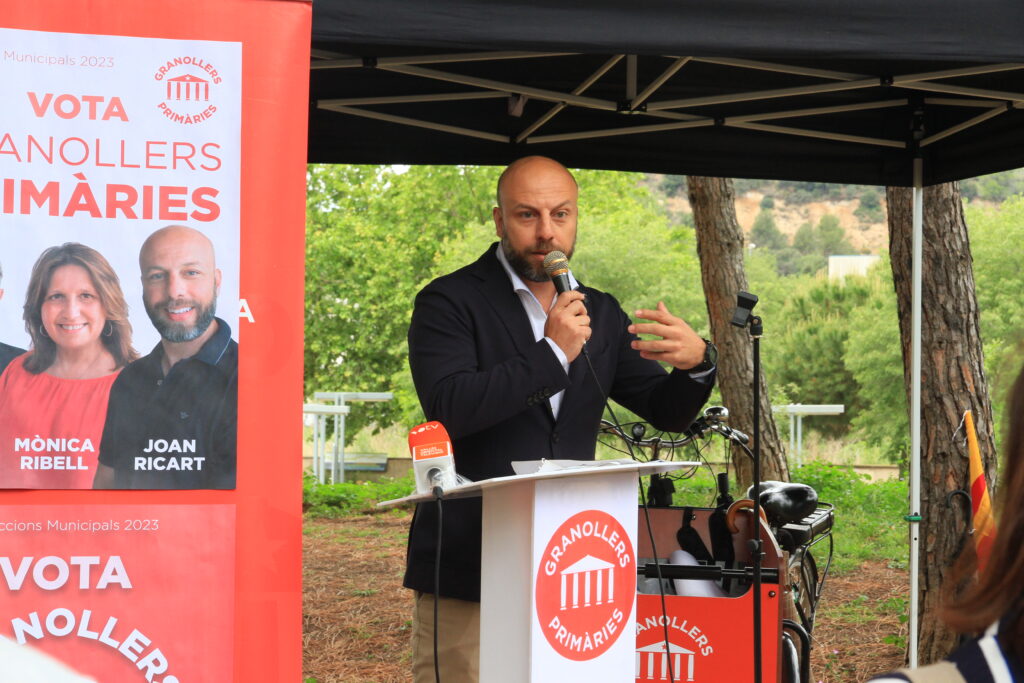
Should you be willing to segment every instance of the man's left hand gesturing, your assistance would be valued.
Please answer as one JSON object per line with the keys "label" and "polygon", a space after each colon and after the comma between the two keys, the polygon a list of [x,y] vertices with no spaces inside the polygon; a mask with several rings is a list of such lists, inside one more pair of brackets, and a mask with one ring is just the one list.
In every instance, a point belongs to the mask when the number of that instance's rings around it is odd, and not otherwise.
{"label": "man's left hand gesturing", "polygon": [[649,323],[633,323],[628,328],[628,332],[639,335],[654,335],[662,339],[632,341],[630,346],[640,352],[641,357],[667,363],[680,370],[688,370],[700,364],[704,358],[706,343],[684,320],[671,314],[663,302],[659,301],[657,310],[640,309],[635,312],[635,318],[653,321]]}

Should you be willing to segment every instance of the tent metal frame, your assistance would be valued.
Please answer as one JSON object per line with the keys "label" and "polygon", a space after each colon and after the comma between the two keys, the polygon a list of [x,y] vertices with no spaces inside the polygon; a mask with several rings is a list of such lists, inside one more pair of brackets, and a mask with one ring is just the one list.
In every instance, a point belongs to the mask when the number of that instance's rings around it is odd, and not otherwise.
{"label": "tent metal frame", "polygon": [[[860,144],[906,149],[912,144],[904,140],[892,140],[768,123],[783,118],[806,118],[861,111],[874,108],[907,106],[909,98],[887,99],[869,103],[790,109],[716,118],[687,114],[675,110],[698,107],[737,104],[879,87],[895,87],[924,92],[965,96],[960,98],[925,98],[926,104],[945,107],[983,107],[988,110],[915,143],[921,148],[983,123],[1024,101],[1024,94],[939,83],[935,80],[1024,69],[1024,63],[1001,63],[900,75],[887,79],[858,74],[742,59],[678,56],[665,56],[672,62],[637,94],[636,55],[614,55],[571,92],[563,92],[421,66],[499,60],[569,57],[577,53],[523,52],[481,52],[377,58],[373,60],[316,50],[311,65],[312,70],[365,68],[370,67],[419,79],[477,87],[478,91],[328,99],[316,101],[319,109],[497,142],[538,144],[642,134],[720,125],[767,133],[800,136]],[[375,105],[476,100],[514,96],[526,97],[553,103],[553,107],[512,138],[502,134],[364,108]],[[678,74],[690,62],[702,62],[740,68],[826,79],[826,83],[661,101],[651,99],[663,85]],[[672,123],[629,125],[545,135],[534,135],[542,127],[569,106],[649,117],[678,119]],[[585,96],[584,92],[601,79],[623,58],[627,58],[626,109],[617,101]]]}

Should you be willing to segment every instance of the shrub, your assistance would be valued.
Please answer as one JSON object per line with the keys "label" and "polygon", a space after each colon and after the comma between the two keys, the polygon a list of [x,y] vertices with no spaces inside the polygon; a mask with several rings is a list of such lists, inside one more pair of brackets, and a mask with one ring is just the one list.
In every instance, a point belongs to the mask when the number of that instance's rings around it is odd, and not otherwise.
{"label": "shrub", "polygon": [[[862,563],[886,558],[890,567],[905,568],[908,555],[907,524],[903,518],[907,508],[908,487],[906,481],[890,480],[870,483],[866,475],[858,475],[850,466],[837,466],[820,462],[810,462],[803,466],[795,468],[791,474],[792,481],[808,484],[818,492],[819,500],[835,505],[835,518],[833,536],[835,543],[834,570],[839,573],[855,569]],[[820,567],[825,562],[825,550],[822,546],[815,554]]]}
{"label": "shrub", "polygon": [[415,488],[412,472],[400,478],[383,478],[379,481],[345,482],[330,484],[320,484],[313,475],[305,473],[303,484],[303,509],[309,515],[333,517],[372,512],[378,502],[399,498],[409,495]]}

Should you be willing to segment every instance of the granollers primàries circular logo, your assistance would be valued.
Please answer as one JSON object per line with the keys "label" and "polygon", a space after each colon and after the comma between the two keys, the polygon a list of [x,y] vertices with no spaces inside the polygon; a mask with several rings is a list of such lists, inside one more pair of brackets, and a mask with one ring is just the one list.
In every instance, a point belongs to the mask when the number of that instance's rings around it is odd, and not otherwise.
{"label": "granollers prim\u00e0ries circular logo", "polygon": [[635,552],[628,535],[616,519],[603,511],[589,510],[574,514],[556,530],[547,545],[538,567],[535,594],[537,615],[545,636],[552,648],[562,656],[575,661],[591,660],[606,652],[630,625],[626,623],[635,600],[636,582]]}
{"label": "granollers prim\u00e0ries circular logo", "polygon": [[158,84],[160,100],[157,107],[169,121],[185,125],[198,124],[211,118],[217,112],[216,99],[217,86],[222,82],[223,77],[214,64],[200,55],[176,55],[165,60],[154,72],[153,79]]}

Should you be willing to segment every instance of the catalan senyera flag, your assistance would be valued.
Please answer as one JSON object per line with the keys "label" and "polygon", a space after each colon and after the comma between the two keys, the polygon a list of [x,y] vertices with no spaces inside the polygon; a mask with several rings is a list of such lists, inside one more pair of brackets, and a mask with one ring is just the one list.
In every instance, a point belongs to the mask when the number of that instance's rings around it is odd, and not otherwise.
{"label": "catalan senyera flag", "polygon": [[979,574],[985,568],[996,533],[996,525],[992,512],[992,508],[973,419],[971,411],[967,410],[964,417],[968,444],[970,490],[972,505],[972,515]]}

